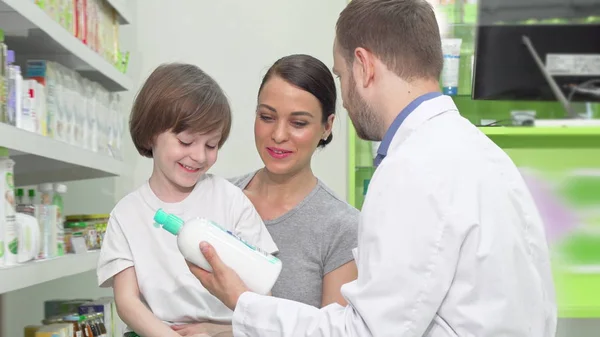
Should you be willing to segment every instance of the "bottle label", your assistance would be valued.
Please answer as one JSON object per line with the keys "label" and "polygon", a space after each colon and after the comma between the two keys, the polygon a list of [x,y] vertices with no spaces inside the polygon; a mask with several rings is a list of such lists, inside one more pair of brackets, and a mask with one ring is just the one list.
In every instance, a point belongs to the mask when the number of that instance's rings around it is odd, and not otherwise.
{"label": "bottle label", "polygon": [[232,232],[222,227],[216,223],[212,221],[208,220],[209,223],[232,236],[244,244],[251,249],[262,255],[267,258],[267,260],[271,263],[276,263],[279,259],[263,250],[247,242]]}

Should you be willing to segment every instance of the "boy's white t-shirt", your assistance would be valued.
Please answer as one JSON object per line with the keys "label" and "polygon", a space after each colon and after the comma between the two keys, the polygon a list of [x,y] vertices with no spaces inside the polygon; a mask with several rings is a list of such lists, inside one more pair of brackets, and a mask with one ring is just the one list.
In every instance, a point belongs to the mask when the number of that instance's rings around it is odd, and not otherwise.
{"label": "boy's white t-shirt", "polygon": [[160,208],[187,221],[195,217],[204,217],[235,233],[243,239],[270,253],[274,253],[278,250],[263,222],[250,201],[241,190],[223,178],[205,173],[188,197],[179,203],[163,203],[152,191],[148,182],[119,201],[111,213],[100,255],[97,270],[98,283],[102,287],[111,287],[114,276],[125,269],[134,266],[142,299],[157,317],[168,324],[206,321],[231,322],[232,311],[225,306],[207,291],[188,269],[184,258],[178,249],[175,235],[154,226],[154,214]]}

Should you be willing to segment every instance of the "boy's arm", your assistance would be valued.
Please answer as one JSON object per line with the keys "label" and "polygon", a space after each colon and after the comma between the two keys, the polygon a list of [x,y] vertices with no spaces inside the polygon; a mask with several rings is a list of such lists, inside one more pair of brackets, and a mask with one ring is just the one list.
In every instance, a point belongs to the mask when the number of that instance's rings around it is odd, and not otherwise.
{"label": "boy's arm", "polygon": [[142,301],[135,271],[131,250],[124,230],[119,220],[118,211],[114,210],[110,216],[98,263],[97,272],[98,282],[101,287],[112,287],[118,314],[125,323],[138,334],[145,337],[174,337],[179,335],[157,318]]}
{"label": "boy's arm", "polygon": [[193,323],[189,324],[177,325],[172,326],[173,331],[174,329],[178,334],[182,336],[197,336],[203,334],[210,336],[231,336],[232,332],[232,327],[230,324],[226,324],[207,322],[201,323]]}
{"label": "boy's arm", "polygon": [[140,336],[149,337],[177,337],[181,336],[169,326],[157,318],[141,300],[140,293],[134,267],[129,267],[114,276],[113,290],[118,314],[123,321]]}

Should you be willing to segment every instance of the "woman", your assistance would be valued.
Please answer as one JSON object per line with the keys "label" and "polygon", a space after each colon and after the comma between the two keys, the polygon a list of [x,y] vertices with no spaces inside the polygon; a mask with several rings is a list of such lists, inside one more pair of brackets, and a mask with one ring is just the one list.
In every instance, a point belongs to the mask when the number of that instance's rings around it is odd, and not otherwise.
{"label": "woman", "polygon": [[291,55],[279,59],[268,71],[264,77],[259,90],[254,130],[256,147],[265,166],[259,170],[233,180],[234,184],[242,188],[261,216],[280,251],[279,256],[283,263],[283,269],[272,291],[274,296],[301,302],[320,307],[336,302],[345,305],[339,289],[342,285],[356,279],[357,272],[351,250],[356,247],[359,211],[337,197],[312,173],[311,160],[316,148],[322,148],[331,142],[336,103],[336,89],[333,77],[327,66],[317,59],[307,55]]}
{"label": "woman", "polygon": [[[232,180],[247,195],[262,218],[280,251],[278,257],[283,261],[283,269],[272,291],[272,295],[320,307],[335,303],[347,305],[340,291],[341,285],[357,279],[357,270],[351,250],[357,246],[357,232],[359,211],[340,199],[321,181],[312,173],[311,160],[316,150],[324,147],[331,142],[336,103],[336,89],[333,77],[327,66],[317,59],[307,55],[290,55],[280,59],[273,64],[264,77],[259,90],[254,129],[256,147],[264,164],[263,168]],[[206,332],[213,335],[223,328],[210,323],[203,323],[198,326],[182,326],[180,331],[185,335]]]}

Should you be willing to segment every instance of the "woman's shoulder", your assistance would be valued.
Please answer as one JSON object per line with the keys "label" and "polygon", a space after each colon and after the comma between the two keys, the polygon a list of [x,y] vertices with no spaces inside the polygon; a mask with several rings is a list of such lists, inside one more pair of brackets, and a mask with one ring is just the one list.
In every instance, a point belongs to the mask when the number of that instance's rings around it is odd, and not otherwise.
{"label": "woman's shoulder", "polygon": [[359,217],[360,211],[351,205],[341,198],[330,188],[322,181],[318,179],[318,184],[320,191],[320,201],[324,203],[327,207],[334,211],[346,214],[347,213],[352,216]]}
{"label": "woman's shoulder", "polygon": [[305,209],[305,212],[309,212],[313,216],[321,217],[320,221],[327,227],[331,226],[335,227],[346,226],[355,227],[358,223],[360,215],[360,212],[341,198],[321,180],[318,180],[318,184],[316,192]]}
{"label": "woman's shoulder", "polygon": [[323,258],[325,274],[337,268],[353,259],[351,251],[357,246],[360,211],[355,208],[342,199],[331,189],[321,181],[319,179],[318,192],[318,198],[315,198],[313,212],[318,214],[318,222],[317,231],[320,235],[322,252],[325,254]]}
{"label": "woman's shoulder", "polygon": [[253,171],[246,174],[234,177],[228,178],[227,179],[229,182],[241,189],[245,189],[245,188],[256,174],[257,172],[258,171]]}

